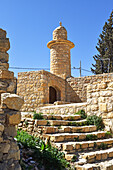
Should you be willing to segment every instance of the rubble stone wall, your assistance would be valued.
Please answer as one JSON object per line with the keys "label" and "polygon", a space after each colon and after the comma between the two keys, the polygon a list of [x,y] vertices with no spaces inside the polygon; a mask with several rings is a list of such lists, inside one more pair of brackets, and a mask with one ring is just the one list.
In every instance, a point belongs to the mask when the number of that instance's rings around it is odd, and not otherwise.
{"label": "rubble stone wall", "polygon": [[23,98],[11,93],[15,93],[16,89],[16,78],[14,78],[14,73],[8,70],[9,66],[8,62],[9,58],[9,56],[7,52],[8,51],[10,47],[10,43],[8,38],[6,38],[6,31],[0,29],[0,170],[10,170],[8,169],[15,170],[21,170],[21,168],[19,164],[20,156],[20,152],[16,142],[14,139],[14,136],[16,136],[16,130],[15,125],[19,124],[21,119],[21,114],[19,111],[23,103]]}
{"label": "rubble stone wall", "polygon": [[104,81],[100,83],[96,82],[92,84],[89,84],[87,87],[87,113],[88,115],[92,115],[96,114],[97,116],[101,116],[103,119],[106,126],[107,130],[111,130],[113,133],[113,82],[110,81],[112,80],[106,80],[108,81]]}
{"label": "rubble stone wall", "polygon": [[[112,82],[113,80],[113,73],[104,73],[106,74],[101,74],[89,76],[81,77],[75,78],[77,77],[71,77],[67,79],[66,79],[69,84],[73,90],[75,93],[76,91],[77,96],[79,97],[78,100],[80,100],[82,102],[86,102],[87,100],[87,86],[88,84],[92,84],[92,83],[96,82],[100,83],[102,81],[106,81],[108,80]],[[72,95],[71,93],[70,96]]]}

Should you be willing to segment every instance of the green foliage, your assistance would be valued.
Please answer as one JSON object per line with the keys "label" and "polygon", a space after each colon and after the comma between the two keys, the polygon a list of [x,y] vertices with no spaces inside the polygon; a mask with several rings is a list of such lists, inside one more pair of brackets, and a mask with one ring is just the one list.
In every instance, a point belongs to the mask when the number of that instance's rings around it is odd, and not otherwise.
{"label": "green foliage", "polygon": [[83,119],[86,119],[87,117],[87,115],[84,110],[81,110],[76,113],[74,114],[78,114],[81,115],[82,120]]}
{"label": "green foliage", "polygon": [[101,143],[98,147],[98,149],[103,149],[103,150],[108,148],[108,145],[104,143]]}
{"label": "green foliage", "polygon": [[91,116],[88,116],[87,119],[87,125],[96,125],[97,129],[98,130],[100,130],[104,129],[104,124],[102,118],[95,115]]}
{"label": "green foliage", "polygon": [[75,162],[77,160],[77,156],[75,154],[71,160],[71,162]]}
{"label": "green foliage", "polygon": [[26,119],[25,122],[24,121],[26,128],[28,125],[28,121]]}
{"label": "green foliage", "polygon": [[21,132],[17,131],[17,137],[16,135],[17,142],[22,144],[26,149],[27,147],[27,150],[32,149],[33,152],[32,153],[30,156],[32,156],[35,161],[39,163],[39,167],[37,168],[44,166],[45,168],[45,170],[62,170],[70,166],[68,162],[66,161],[64,157],[64,153],[60,152],[57,148],[52,147],[49,142],[47,144],[39,138],[36,138],[30,135],[26,132],[22,131]]}
{"label": "green foliage", "polygon": [[[103,26],[103,30],[101,34],[99,36],[98,42],[96,48],[98,52],[98,54],[94,56],[93,57],[96,63],[91,65],[94,67],[90,69],[92,70],[91,71],[95,74],[109,73],[108,72],[108,64],[110,69],[109,71],[112,72],[113,72],[113,12],[112,10],[109,20],[108,18],[108,22],[105,22],[105,25]],[[110,64],[109,66],[109,62],[108,60],[104,60],[104,61],[100,59],[105,59],[109,58],[110,60]]]}
{"label": "green foliage", "polygon": [[38,113],[34,112],[33,119],[39,119],[39,120],[43,119],[43,118],[42,114],[44,113]]}
{"label": "green foliage", "polygon": [[97,135],[89,134],[91,135],[86,135],[86,140],[88,141],[93,140],[97,140]]}
{"label": "green foliage", "polygon": [[111,132],[106,132],[105,135],[106,139],[107,138],[113,137],[112,136]]}

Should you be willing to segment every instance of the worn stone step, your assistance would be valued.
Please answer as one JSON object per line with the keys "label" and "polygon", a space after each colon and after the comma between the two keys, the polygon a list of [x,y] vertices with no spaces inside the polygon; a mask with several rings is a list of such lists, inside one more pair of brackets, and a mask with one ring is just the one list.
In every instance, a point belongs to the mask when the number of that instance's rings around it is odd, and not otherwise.
{"label": "worn stone step", "polygon": [[65,115],[61,115],[47,114],[42,114],[43,118],[49,120],[68,120],[72,121],[81,119],[81,116],[77,114],[73,114],[69,115],[71,114]]}
{"label": "worn stone step", "polygon": [[87,140],[87,137],[91,135],[94,137],[96,138],[94,139],[100,139],[105,138],[106,132],[104,131],[99,131],[101,132],[97,132],[83,133],[65,133],[51,134],[44,134],[43,137],[48,139],[52,142],[56,142],[71,141],[76,141]]}
{"label": "worn stone step", "polygon": [[74,121],[60,120],[37,120],[36,118],[35,122],[35,126],[42,126],[40,125],[45,126],[80,126],[78,125],[82,126],[85,125],[86,121],[87,123],[86,119],[82,120]]}
{"label": "worn stone step", "polygon": [[109,159],[111,160],[103,161],[103,160],[99,163],[92,163],[90,164],[91,163],[82,165],[77,165],[75,166],[76,170],[113,170],[113,159]]}
{"label": "worn stone step", "polygon": [[40,131],[45,134],[60,133],[71,133],[80,132],[78,133],[83,132],[83,133],[88,132],[93,132],[97,130],[96,126],[92,125],[88,126],[79,126],[75,127],[71,126],[58,126],[60,127],[54,126],[37,126],[39,127],[35,128],[35,131]]}
{"label": "worn stone step", "polygon": [[83,152],[85,150],[90,150],[88,151],[94,150],[98,150],[98,147],[100,147],[102,143],[105,144],[107,144],[108,148],[113,146],[113,138],[108,138],[110,139],[101,139],[92,141],[88,141],[72,142],[60,142],[52,143],[52,145],[56,147],[60,150],[64,151],[68,153],[75,153],[75,151],[79,152],[78,151],[82,152],[81,151]]}
{"label": "worn stone step", "polygon": [[88,153],[86,153],[83,155],[81,155],[81,158],[83,158],[87,160],[87,163],[92,163],[98,161],[105,160],[111,158],[113,158],[113,148],[109,148],[109,149],[97,151]]}

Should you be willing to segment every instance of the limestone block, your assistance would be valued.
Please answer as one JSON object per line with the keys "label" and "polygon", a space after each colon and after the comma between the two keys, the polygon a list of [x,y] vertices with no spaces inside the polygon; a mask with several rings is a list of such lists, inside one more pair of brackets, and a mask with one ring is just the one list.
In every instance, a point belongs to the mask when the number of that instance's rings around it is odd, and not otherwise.
{"label": "limestone block", "polygon": [[9,109],[16,110],[20,110],[21,106],[23,105],[24,101],[23,97],[21,97],[15,94],[6,93],[2,93],[4,94],[1,94],[1,103],[3,107],[4,103]]}
{"label": "limestone block", "polygon": [[91,91],[92,89],[92,85],[89,84],[87,87],[87,91]]}
{"label": "limestone block", "polygon": [[106,89],[107,85],[104,81],[103,83],[98,84],[98,89]]}
{"label": "limestone block", "polygon": [[8,62],[9,58],[9,54],[8,53],[0,52],[0,61],[4,62]]}
{"label": "limestone block", "polygon": [[102,91],[100,92],[100,96],[107,97],[113,96],[112,95],[112,91],[105,90],[107,91]]}
{"label": "limestone block", "polygon": [[5,38],[7,39],[0,39],[0,51],[3,52],[7,52],[10,48],[9,38]]}
{"label": "limestone block", "polygon": [[113,88],[113,82],[111,82],[108,84],[108,88]]}
{"label": "limestone block", "polygon": [[97,104],[98,103],[98,99],[97,98],[93,98],[92,100],[92,104]]}
{"label": "limestone block", "polygon": [[104,103],[105,101],[105,97],[99,97],[98,100],[99,103]]}
{"label": "limestone block", "polygon": [[98,105],[91,105],[91,110],[93,111],[97,111],[98,109]]}
{"label": "limestone block", "polygon": [[0,70],[0,79],[13,79],[14,77],[14,73],[10,71],[6,70]]}
{"label": "limestone block", "polygon": [[108,112],[109,112],[113,111],[113,104],[112,103],[108,103],[107,106]]}
{"label": "limestone block", "polygon": [[11,125],[7,126],[9,125],[5,126],[4,131],[5,135],[12,137],[16,136],[17,134],[17,132],[15,126]]}
{"label": "limestone block", "polygon": [[4,128],[4,124],[3,126],[0,122],[0,131],[3,132]]}
{"label": "limestone block", "polygon": [[13,82],[11,82],[7,88],[7,92],[13,92],[15,89],[15,83]]}
{"label": "limestone block", "polygon": [[111,112],[107,114],[107,118],[109,119],[113,119],[113,112]]}
{"label": "limestone block", "polygon": [[99,106],[99,110],[102,112],[107,112],[107,104],[105,103],[100,103]]}
{"label": "limestone block", "polygon": [[2,144],[2,152],[4,153],[8,153],[8,152],[10,148],[10,144],[6,143],[3,143],[5,144]]}
{"label": "limestone block", "polygon": [[7,114],[7,119],[9,124],[11,125],[15,125],[19,124],[21,120],[21,116],[20,112],[15,113],[17,114],[13,114],[11,115]]}
{"label": "limestone block", "polygon": [[87,101],[88,104],[92,104],[92,99],[90,98],[88,98]]}
{"label": "limestone block", "polygon": [[94,92],[93,94],[92,92],[92,97],[94,97],[95,98],[100,96],[100,93],[98,92]]}

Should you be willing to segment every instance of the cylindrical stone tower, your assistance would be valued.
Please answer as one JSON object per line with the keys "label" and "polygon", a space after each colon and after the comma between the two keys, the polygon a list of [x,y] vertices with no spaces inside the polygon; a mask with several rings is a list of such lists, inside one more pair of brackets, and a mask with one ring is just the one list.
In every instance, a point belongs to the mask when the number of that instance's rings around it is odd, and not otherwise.
{"label": "cylindrical stone tower", "polygon": [[71,64],[70,53],[70,49],[74,47],[74,43],[70,42],[72,41],[67,40],[67,32],[65,28],[63,27],[61,22],[60,21],[60,26],[56,28],[53,32],[53,40],[49,42],[48,42],[47,46],[50,50],[50,72],[65,79],[71,76]]}

